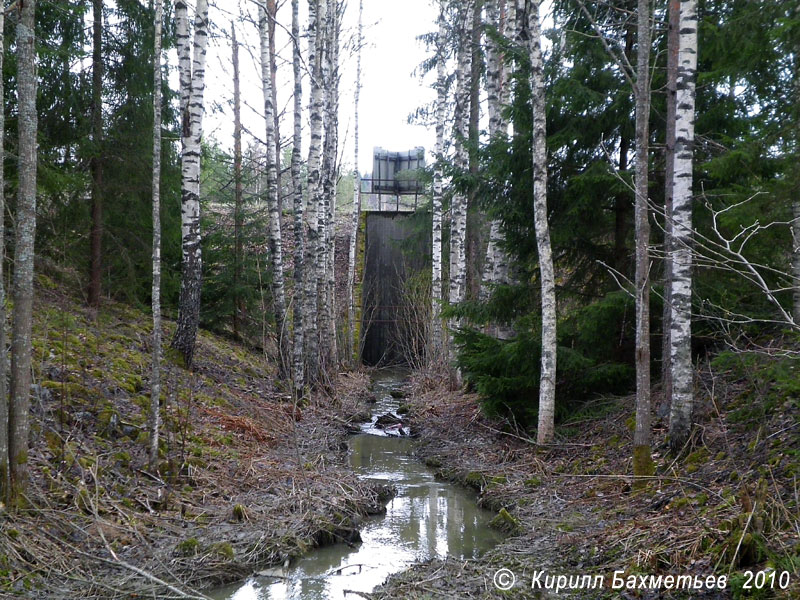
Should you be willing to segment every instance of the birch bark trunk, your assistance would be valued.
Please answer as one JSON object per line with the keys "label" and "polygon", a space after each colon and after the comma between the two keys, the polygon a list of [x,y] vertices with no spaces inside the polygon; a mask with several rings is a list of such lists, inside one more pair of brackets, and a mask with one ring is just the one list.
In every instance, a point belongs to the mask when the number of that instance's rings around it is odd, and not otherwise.
{"label": "birch bark trunk", "polygon": [[[5,278],[4,272],[5,256],[5,195],[3,191],[5,182],[4,173],[4,139],[5,115],[4,110],[0,110],[0,501],[6,501],[9,489],[8,436],[9,432],[8,423],[8,410],[7,368],[6,303]],[[4,48],[4,30],[5,12],[0,9],[0,48]],[[4,81],[0,76],[0,105],[5,106]],[[3,73],[3,64],[4,52],[0,52],[0,73]]]}
{"label": "birch bark trunk", "polygon": [[557,355],[555,278],[547,211],[547,161],[546,138],[546,112],[543,64],[539,15],[540,0],[531,0],[528,17],[531,70],[531,88],[533,104],[533,177],[534,181],[533,204],[541,284],[542,320],[542,347],[537,438],[537,444],[551,443],[554,433],[554,422]]}
{"label": "birch bark trunk", "polygon": [[321,203],[322,188],[321,171],[321,156],[324,120],[324,101],[322,71],[327,0],[309,0],[308,61],[311,71],[310,125],[310,141],[307,165],[308,177],[308,202],[305,216],[306,246],[305,291],[305,322],[306,373],[308,383],[315,384],[319,375],[319,344],[317,326],[317,275],[318,267],[317,258],[319,251],[320,238],[319,207]]}
{"label": "birch bark trunk", "polygon": [[102,159],[103,129],[102,96],[103,73],[102,36],[103,19],[102,14],[102,0],[93,0],[93,41],[92,64],[92,129],[93,155],[91,161],[92,183],[92,222],[90,234],[90,281],[88,291],[88,306],[95,308],[99,307],[101,292],[102,261],[103,211],[103,163]]}
{"label": "birch bark trunk", "polygon": [[[507,135],[508,123],[501,112],[508,100],[508,86],[503,65],[504,60],[498,44],[491,36],[487,36],[487,59],[486,70],[487,104],[489,120],[489,141]],[[510,283],[509,272],[509,259],[503,248],[505,240],[501,222],[496,219],[491,222],[480,295],[483,300],[489,299],[492,286]],[[486,5],[487,24],[502,36],[505,32],[505,20],[506,4],[505,0],[487,0]],[[492,326],[491,331],[501,339],[508,339],[514,335],[512,328],[500,326]]]}
{"label": "birch bark trunk", "polygon": [[692,281],[692,194],[695,105],[695,86],[697,63],[697,0],[681,0],[680,9],[679,48],[676,113],[676,138],[673,192],[673,246],[671,250],[673,276],[670,300],[671,316],[672,400],[669,431],[670,447],[674,453],[679,452],[688,440],[691,430],[693,406],[693,367],[691,351]]}
{"label": "birch bark trunk", "polygon": [[[792,203],[793,219],[791,230],[793,239],[792,258],[792,273],[794,280],[792,317],[796,325],[800,325],[800,199],[796,198]],[[795,138],[796,147],[800,147],[800,110],[800,43],[795,48],[795,63],[794,82],[795,104]],[[795,185],[800,184],[800,167],[795,166]],[[800,20],[800,4],[795,9],[795,18]]]}
{"label": "birch bark trunk", "polygon": [[162,117],[161,105],[162,101],[161,41],[163,22],[163,0],[154,0],[154,45],[153,66],[154,70],[153,89],[153,152],[152,175],[152,209],[153,231],[152,266],[152,302],[153,324],[150,412],[149,417],[150,436],[149,455],[149,465],[152,470],[157,463],[159,442],[161,381],[161,345],[162,341],[161,328],[161,231],[160,208],[161,154],[162,141],[161,137]]}
{"label": "birch bark trunk", "polygon": [[285,378],[289,372],[289,334],[286,328],[286,309],[282,251],[282,237],[279,205],[278,172],[276,150],[275,112],[270,52],[269,27],[267,11],[263,4],[259,4],[258,9],[262,86],[266,135],[266,196],[269,215],[269,242],[272,271],[272,287],[278,345],[280,354],[279,369],[281,378]]}
{"label": "birch bark trunk", "polygon": [[181,93],[182,131],[182,186],[181,209],[182,237],[182,271],[178,322],[171,346],[182,354],[186,368],[192,367],[200,312],[202,276],[200,214],[200,171],[202,131],[202,123],[204,112],[205,68],[208,37],[208,0],[197,0],[194,29],[193,56],[190,64],[188,13],[186,1],[178,0],[175,4]]}
{"label": "birch bark trunk", "polygon": [[338,171],[337,159],[338,141],[338,42],[339,17],[337,0],[327,0],[327,17],[325,25],[325,51],[323,77],[325,89],[325,116],[322,177],[322,202],[320,206],[321,231],[322,239],[318,256],[318,301],[320,310],[322,343],[321,354],[324,367],[327,371],[336,367],[338,357],[335,319],[336,315],[334,259],[335,251],[335,214],[336,186]]}
{"label": "birch bark trunk", "polygon": [[[453,132],[455,152],[455,167],[461,171],[466,171],[469,166],[469,158],[466,146],[469,134],[471,52],[473,0],[467,0],[460,9],[459,17],[461,29],[458,46],[454,121]],[[461,191],[454,191],[451,203],[450,262],[449,304],[458,304],[466,299],[466,237],[467,215],[467,198]],[[455,362],[455,345],[453,339],[453,330],[460,326],[460,320],[452,319],[450,325],[450,338],[449,349],[451,362]],[[456,373],[456,378],[460,383],[460,374]]]}
{"label": "birch bark trunk", "polygon": [[294,222],[294,235],[295,247],[294,251],[293,350],[293,374],[295,395],[302,395],[304,384],[304,345],[305,341],[304,322],[304,293],[305,241],[303,226],[304,205],[301,173],[302,131],[302,84],[299,13],[299,0],[292,0],[293,73],[294,85],[293,110],[293,144],[291,158],[291,170]]}
{"label": "birch bark trunk", "polygon": [[9,449],[9,505],[14,508],[19,504],[26,487],[28,476],[29,407],[30,403],[34,259],[35,251],[37,163],[37,126],[36,97],[37,93],[35,35],[35,0],[28,0],[20,5],[20,16],[16,31],[18,75],[17,80],[19,104],[18,147],[19,175],[16,217],[13,286],[12,290],[13,312],[10,401],[8,421]]}
{"label": "birch bark trunk", "polygon": [[650,443],[651,390],[650,363],[650,284],[649,277],[650,265],[649,244],[650,230],[648,200],[650,85],[649,73],[651,36],[651,0],[638,0],[637,11],[637,68],[635,86],[636,124],[635,221],[636,255],[635,282],[636,314],[636,416],[634,438],[634,475],[652,475],[653,471]]}
{"label": "birch bark trunk", "polygon": [[363,42],[363,0],[359,0],[359,8],[357,42],[357,57],[356,80],[354,99],[355,104],[354,115],[354,175],[353,208],[351,220],[351,232],[348,251],[347,299],[348,303],[348,342],[347,354],[355,362],[358,358],[355,354],[355,350],[358,346],[358,341],[355,337],[356,333],[355,314],[355,298],[354,294],[355,280],[355,267],[360,213],[361,209],[361,179],[359,167],[359,118],[361,79],[361,58]]}
{"label": "birch bark trunk", "polygon": [[437,39],[437,79],[436,128],[435,165],[433,182],[432,209],[432,319],[431,327],[432,337],[432,357],[435,362],[443,356],[443,336],[441,314],[441,308],[443,297],[442,272],[443,172],[444,154],[444,138],[447,103],[446,49],[447,39],[446,7],[444,0],[440,0],[440,8]]}
{"label": "birch bark trunk", "polygon": [[680,19],[680,0],[668,0],[668,14],[666,100],[665,171],[664,267],[664,301],[662,323],[662,371],[661,376],[663,395],[663,405],[667,407],[671,406],[672,398],[671,354],[671,307],[670,303],[672,282],[673,193],[674,185],[675,131],[679,33]]}

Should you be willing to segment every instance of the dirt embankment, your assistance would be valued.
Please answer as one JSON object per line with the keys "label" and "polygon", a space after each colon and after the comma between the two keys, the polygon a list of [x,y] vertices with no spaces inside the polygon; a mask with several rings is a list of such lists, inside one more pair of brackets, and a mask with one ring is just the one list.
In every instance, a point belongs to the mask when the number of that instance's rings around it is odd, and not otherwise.
{"label": "dirt embankment", "polygon": [[[446,390],[435,377],[417,377],[410,404],[415,428],[421,433],[419,454],[444,477],[477,489],[482,504],[498,512],[497,524],[509,532],[508,540],[478,561],[432,561],[392,578],[372,595],[376,600],[438,598],[685,598],[800,598],[800,514],[797,476],[800,471],[800,409],[797,398],[787,398],[775,413],[755,418],[742,382],[704,376],[698,394],[698,427],[691,445],[679,460],[665,454],[666,419],[656,419],[653,429],[657,474],[638,490],[631,483],[633,398],[607,398],[594,401],[558,429],[558,443],[542,449],[505,423],[482,416],[475,396]],[[510,569],[517,581],[510,591],[498,591],[494,578],[499,569]],[[745,591],[749,576],[745,572],[765,572],[766,589]],[[706,576],[728,576],[724,590],[706,585]],[[678,589],[669,576],[690,575],[691,588]],[[561,574],[565,585],[581,586],[554,593]],[[614,571],[621,571],[622,589],[614,589]],[[506,573],[497,580],[502,586],[510,581]],[[704,582],[700,589],[694,587],[695,575]]]}
{"label": "dirt embankment", "polygon": [[[34,337],[35,393],[33,400],[28,508],[12,515],[0,508],[0,597],[109,599],[120,597],[164,597],[235,580],[304,552],[317,545],[358,539],[357,526],[362,515],[383,509],[383,491],[357,481],[346,466],[343,422],[361,409],[369,380],[359,374],[338,376],[333,396],[318,396],[298,407],[275,379],[275,361],[232,342],[201,331],[192,373],[166,360],[162,400],[163,431],[157,473],[146,470],[151,324],[150,316],[125,305],[107,303],[95,318],[75,299],[60,293],[53,281],[40,276]],[[164,325],[164,340],[169,341],[175,324]]]}

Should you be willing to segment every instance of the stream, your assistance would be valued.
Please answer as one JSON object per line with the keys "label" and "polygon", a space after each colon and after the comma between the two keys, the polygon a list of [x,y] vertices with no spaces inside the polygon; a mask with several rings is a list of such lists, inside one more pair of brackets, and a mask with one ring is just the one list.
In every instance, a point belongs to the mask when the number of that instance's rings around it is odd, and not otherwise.
{"label": "stream", "polygon": [[360,597],[354,594],[345,594],[346,590],[369,593],[393,574],[405,570],[416,562],[449,556],[460,559],[474,559],[501,541],[503,535],[487,526],[494,514],[477,506],[475,493],[453,484],[436,480],[432,471],[413,455],[413,439],[389,435],[374,424],[378,416],[397,411],[404,401],[391,396],[391,391],[402,386],[406,373],[385,369],[373,377],[373,390],[378,400],[372,409],[372,422],[363,424],[362,432],[349,439],[349,458],[351,466],[359,478],[393,485],[398,493],[387,505],[385,514],[366,518],[360,529],[362,542],[354,547],[338,544],[315,549],[285,570],[279,568],[271,572],[279,577],[258,576],[241,583],[212,591],[209,596],[215,600],[328,600]]}

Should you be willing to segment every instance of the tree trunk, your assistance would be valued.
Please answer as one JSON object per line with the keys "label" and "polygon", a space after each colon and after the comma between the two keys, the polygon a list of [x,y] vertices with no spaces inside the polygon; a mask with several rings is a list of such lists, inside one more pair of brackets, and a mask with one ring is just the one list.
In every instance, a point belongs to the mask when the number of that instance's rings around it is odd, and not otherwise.
{"label": "tree trunk", "polygon": [[677,77],[680,16],[680,0],[668,0],[668,25],[666,90],[665,174],[664,265],[664,287],[663,296],[664,300],[662,324],[662,371],[661,376],[664,406],[669,407],[672,402],[671,352],[670,334],[671,326],[671,307],[670,302],[672,282],[672,244],[673,228],[672,217],[674,173]]}
{"label": "tree trunk", "polygon": [[295,393],[301,395],[304,385],[304,304],[304,293],[305,238],[303,227],[303,197],[301,173],[302,125],[302,88],[299,9],[299,0],[292,0],[293,71],[294,83],[293,126],[293,145],[291,159],[291,171],[294,212],[294,238],[295,242],[294,257],[293,348],[293,376]]}
{"label": "tree trunk", "polygon": [[339,26],[337,0],[328,0],[327,17],[325,25],[325,46],[323,68],[323,79],[325,90],[324,129],[325,133],[322,163],[322,201],[319,208],[321,222],[320,227],[321,241],[318,254],[318,299],[319,313],[322,320],[320,327],[322,339],[321,357],[325,371],[336,367],[338,354],[337,350],[336,327],[334,255],[335,251],[335,211],[336,189],[338,166],[336,162],[338,143],[338,30]]}
{"label": "tree trunk", "polygon": [[171,346],[182,354],[186,368],[192,367],[200,312],[202,273],[200,216],[200,163],[201,159],[202,123],[204,111],[205,67],[208,38],[208,0],[197,0],[194,31],[193,58],[189,64],[189,33],[186,1],[178,0],[175,4],[181,95],[182,141],[182,183],[181,206],[182,240],[182,267],[178,322]]}
{"label": "tree trunk", "polygon": [[275,108],[273,104],[273,85],[269,49],[270,45],[268,19],[264,6],[259,4],[258,10],[261,60],[262,85],[266,134],[266,192],[269,217],[269,242],[272,272],[272,287],[278,345],[280,354],[279,361],[279,373],[282,378],[288,376],[290,371],[288,367],[290,359],[288,349],[289,335],[286,327],[286,310],[282,250],[282,241],[278,194],[277,161],[275,142],[276,137],[275,126]]}
{"label": "tree trunk", "polygon": [[445,123],[447,106],[447,78],[446,71],[447,49],[447,27],[444,0],[440,0],[440,8],[437,43],[437,84],[435,165],[434,169],[432,203],[432,321],[431,326],[433,359],[438,361],[443,355],[443,334],[441,316],[441,306],[443,298],[442,271],[443,176]]}
{"label": "tree trunk", "polygon": [[[475,177],[478,172],[478,150],[480,131],[480,90],[482,67],[482,54],[481,41],[483,30],[483,24],[481,20],[483,0],[475,0],[472,7],[472,15],[470,51],[471,55],[470,78],[469,149],[469,171]],[[484,258],[485,214],[477,202],[477,186],[473,185],[468,193],[467,212],[468,217],[466,243],[467,267],[466,283],[467,297],[472,300],[478,298],[480,294]]]}
{"label": "tree trunk", "polygon": [[537,444],[551,443],[554,433],[554,424],[557,352],[555,279],[547,211],[547,160],[546,137],[546,112],[543,64],[539,16],[540,0],[531,0],[528,18],[531,67],[531,88],[533,104],[533,177],[534,181],[533,204],[541,284],[542,320],[542,345],[538,419]]}
{"label": "tree trunk", "polygon": [[669,434],[671,450],[677,454],[687,442],[691,429],[693,405],[693,367],[691,351],[691,336],[692,254],[691,243],[692,221],[692,189],[695,107],[695,86],[697,62],[697,0],[680,0],[679,56],[676,111],[676,135],[673,192],[673,246],[671,250],[673,276],[671,295],[671,337],[672,399]]}
{"label": "tree trunk", "polygon": [[[455,152],[455,167],[463,172],[469,168],[469,158],[466,145],[469,138],[469,122],[471,54],[470,50],[472,35],[471,31],[472,13],[474,4],[472,0],[468,0],[463,6],[459,15],[461,30],[457,55],[457,66],[453,133]],[[466,276],[467,270],[466,255],[467,198],[461,191],[454,191],[451,203],[450,262],[449,304],[458,304],[466,299]],[[455,346],[452,336],[452,331],[460,326],[460,319],[453,319],[450,324],[451,332],[449,349],[452,363],[455,361]],[[460,376],[457,372],[456,377],[460,382]]]}
{"label": "tree trunk", "polygon": [[634,437],[634,475],[653,475],[650,423],[651,409],[650,360],[650,312],[649,308],[650,292],[649,272],[650,268],[649,241],[650,233],[648,195],[650,86],[649,74],[651,37],[650,0],[638,0],[637,66],[635,86],[636,118],[635,234],[636,242],[635,294],[636,300],[636,419]]}
{"label": "tree trunk", "polygon": [[[794,278],[792,315],[795,325],[800,325],[800,198],[796,197],[792,204],[793,218],[791,229],[793,241],[791,264],[792,274]],[[800,147],[800,41],[795,45],[795,67],[794,78],[795,110],[794,114],[795,124],[795,140],[796,148]],[[800,184],[800,167],[796,164],[794,169],[795,183],[795,194],[797,194]],[[795,20],[800,20],[800,5],[796,5],[794,14]]]}
{"label": "tree trunk", "polygon": [[[5,114],[4,110],[0,110],[0,501],[6,501],[9,489],[8,437],[9,433],[8,422],[7,355],[6,323],[7,319],[6,310],[6,299],[4,265],[5,261],[5,215],[4,140]],[[5,12],[0,10],[0,48],[4,48],[4,30]],[[4,80],[0,76],[0,105],[4,105]],[[0,52],[0,73],[4,72],[3,67],[4,52]]]}
{"label": "tree trunk", "polygon": [[348,309],[348,355],[355,361],[355,350],[358,346],[358,341],[355,336],[356,329],[355,318],[355,298],[354,294],[356,253],[358,240],[358,234],[361,205],[361,179],[359,167],[359,119],[361,76],[361,57],[363,41],[363,0],[359,0],[359,7],[357,46],[357,61],[355,95],[354,126],[354,178],[353,209],[351,221],[351,233],[349,242],[348,263],[347,293]]}
{"label": "tree trunk", "polygon": [[[486,46],[486,79],[488,127],[490,143],[502,130],[501,102],[500,97],[502,71],[501,67],[502,61],[498,46],[491,35],[487,35]],[[499,246],[502,241],[501,223],[495,219],[490,223],[490,231],[483,271],[479,296],[482,300],[486,300],[490,297],[491,288],[496,282],[496,265],[498,261]],[[487,26],[500,32],[500,8],[497,0],[485,0]]]}
{"label": "tree trunk", "polygon": [[[487,35],[487,62],[486,71],[487,103],[489,119],[489,140],[507,135],[508,124],[502,113],[503,107],[508,101],[508,86],[505,79],[504,60],[497,42]],[[503,247],[505,240],[501,222],[495,219],[491,223],[480,293],[480,297],[484,300],[489,298],[492,285],[510,284],[509,259]],[[504,35],[505,7],[505,0],[487,0],[486,5],[487,23],[496,29],[499,35]],[[513,329],[505,326],[492,326],[490,331],[500,339],[508,339],[514,335]]]}
{"label": "tree trunk", "polygon": [[317,327],[317,271],[319,266],[316,259],[319,251],[320,237],[319,209],[322,194],[321,165],[324,102],[322,72],[327,0],[309,0],[309,19],[308,38],[309,56],[308,61],[311,71],[310,126],[310,141],[307,165],[308,179],[308,202],[305,216],[306,246],[305,291],[305,327],[306,369],[307,381],[313,385],[317,382],[319,374],[319,341]]}
{"label": "tree trunk", "polygon": [[151,380],[149,464],[151,469],[155,469],[158,459],[160,412],[161,376],[160,372],[161,354],[161,250],[160,191],[161,169],[162,83],[161,60],[161,42],[163,18],[163,0],[155,0],[153,69],[154,67],[153,108],[154,119],[153,130],[152,198],[153,239],[152,258],[152,302],[153,326]]}
{"label": "tree trunk", "polygon": [[[617,194],[614,201],[615,230],[614,237],[614,268],[626,277],[630,277],[629,266],[629,256],[627,243],[629,232],[629,223],[630,201],[628,189],[624,189]],[[620,140],[618,170],[621,173],[627,172],[629,165],[630,139],[626,133],[622,131]]]}
{"label": "tree trunk", "polygon": [[35,0],[28,0],[20,5],[20,16],[16,31],[17,63],[18,67],[17,88],[19,102],[18,131],[18,155],[19,173],[17,209],[16,213],[14,270],[12,295],[13,303],[10,404],[8,421],[9,429],[9,466],[10,478],[8,500],[11,507],[19,506],[26,487],[28,476],[28,449],[31,372],[33,290],[36,216],[37,164],[37,123],[36,101],[37,91],[35,35]]}
{"label": "tree trunk", "polygon": [[[630,277],[630,259],[628,243],[631,221],[631,202],[628,190],[623,188],[616,196],[614,202],[615,223],[614,244],[614,268],[626,278]],[[627,131],[627,123],[620,124],[619,172],[624,173],[628,171],[629,165],[630,137]],[[634,40],[633,27],[626,26],[624,54],[629,63],[632,59]],[[634,97],[638,91],[633,89]]]}
{"label": "tree trunk", "polygon": [[283,214],[281,164],[282,159],[281,152],[280,121],[280,116],[278,108],[277,93],[277,58],[275,42],[278,5],[277,0],[266,0],[266,6],[268,18],[269,38],[269,50],[272,87],[272,99],[274,110],[275,151],[276,153],[276,171],[278,195],[278,204],[279,214]]}
{"label": "tree trunk", "polygon": [[93,8],[93,43],[92,66],[92,108],[93,152],[91,161],[92,181],[92,222],[90,236],[90,282],[88,292],[88,305],[95,308],[100,306],[102,267],[103,205],[102,191],[103,181],[103,163],[102,159],[103,147],[103,116],[102,95],[103,73],[102,38],[103,17],[102,10],[102,0],[92,0]]}
{"label": "tree trunk", "polygon": [[240,333],[240,318],[242,310],[240,293],[242,284],[243,224],[243,191],[241,101],[239,60],[239,48],[234,25],[232,21],[231,25],[232,39],[232,54],[234,97],[234,234],[234,263],[232,283],[233,290],[233,307],[232,324],[234,336],[239,339]]}

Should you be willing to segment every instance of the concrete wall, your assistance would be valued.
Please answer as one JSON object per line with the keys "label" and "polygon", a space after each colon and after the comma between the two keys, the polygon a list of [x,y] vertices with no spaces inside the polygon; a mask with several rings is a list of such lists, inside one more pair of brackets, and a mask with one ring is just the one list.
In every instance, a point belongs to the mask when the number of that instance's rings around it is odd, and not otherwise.
{"label": "concrete wall", "polygon": [[366,214],[365,261],[362,291],[363,308],[362,313],[362,330],[365,336],[362,354],[363,363],[370,365],[400,364],[404,362],[395,342],[397,334],[397,321],[402,318],[400,307],[402,303],[401,291],[406,277],[417,271],[430,268],[431,227],[429,214],[424,212],[412,213],[386,213],[372,212]]}

